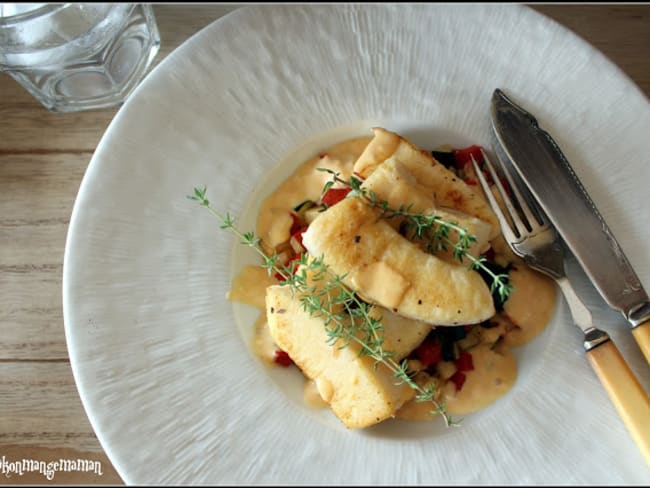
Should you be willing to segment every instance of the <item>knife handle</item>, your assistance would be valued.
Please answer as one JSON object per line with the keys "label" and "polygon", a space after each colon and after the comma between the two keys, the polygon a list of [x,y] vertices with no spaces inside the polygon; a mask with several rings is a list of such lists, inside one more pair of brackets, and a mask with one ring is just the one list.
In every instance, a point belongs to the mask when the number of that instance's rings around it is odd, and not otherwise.
{"label": "knife handle", "polygon": [[642,453],[650,468],[650,399],[620,353],[614,342],[610,339],[588,351],[586,355],[593,369],[599,378],[629,432]]}
{"label": "knife handle", "polygon": [[650,321],[649,321],[637,326],[632,329],[633,336],[640,348],[649,364],[650,364]]}

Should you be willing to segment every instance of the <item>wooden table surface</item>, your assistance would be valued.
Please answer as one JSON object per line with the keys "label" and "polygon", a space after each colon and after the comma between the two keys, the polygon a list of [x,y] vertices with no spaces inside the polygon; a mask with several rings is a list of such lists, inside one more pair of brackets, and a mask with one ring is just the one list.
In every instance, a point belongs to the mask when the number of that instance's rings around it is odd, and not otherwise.
{"label": "wooden table surface", "polygon": [[[61,302],[62,266],[66,235],[73,204],[82,178],[93,152],[117,109],[70,114],[50,114],[7,75],[0,73],[0,484],[123,484],[94,434],[83,408],[73,379],[65,341]],[[650,97],[650,5],[535,5],[531,7],[558,21],[594,45],[615,63]],[[157,63],[194,33],[236,7],[224,5],[159,4],[154,6],[162,41]],[[2,474],[2,464],[25,459],[44,461],[67,459],[98,460],[103,473],[60,472],[50,481],[37,472],[9,478]]]}

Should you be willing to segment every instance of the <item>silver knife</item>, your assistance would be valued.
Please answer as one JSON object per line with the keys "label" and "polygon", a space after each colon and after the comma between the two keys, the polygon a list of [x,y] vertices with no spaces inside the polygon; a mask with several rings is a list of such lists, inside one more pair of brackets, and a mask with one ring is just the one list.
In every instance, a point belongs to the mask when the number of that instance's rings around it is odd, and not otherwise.
{"label": "silver knife", "polygon": [[497,89],[493,94],[491,107],[492,127],[501,153],[506,155],[549,218],[596,288],[610,307],[621,312],[630,325],[634,338],[650,364],[650,302],[647,294],[620,246],[558,145],[548,133],[540,128],[534,116],[510,100],[501,90]]}
{"label": "silver knife", "polygon": [[[493,94],[491,111],[493,132],[496,138],[495,152],[514,168],[585,271],[610,307],[621,311],[630,324],[635,339],[650,363],[650,304],[646,293],[618,243],[557,144],[548,133],[539,128],[535,117],[508,99],[502,91],[497,89]],[[595,329],[603,340],[593,344],[584,343],[587,358],[649,466],[650,462],[650,400],[617,348],[606,332]]]}

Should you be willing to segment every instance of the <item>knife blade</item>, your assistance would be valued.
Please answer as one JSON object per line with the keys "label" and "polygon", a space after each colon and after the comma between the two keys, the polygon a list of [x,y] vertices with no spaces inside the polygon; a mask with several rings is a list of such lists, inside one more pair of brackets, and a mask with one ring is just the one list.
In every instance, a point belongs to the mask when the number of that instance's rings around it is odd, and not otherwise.
{"label": "knife blade", "polygon": [[498,89],[493,94],[491,106],[492,129],[501,153],[505,154],[534,197],[538,202],[607,304],[612,308],[621,312],[631,327],[633,336],[650,364],[650,300],[640,281],[616,239],[568,161],[551,135],[539,127],[537,120],[533,115],[509,99],[502,90]]}

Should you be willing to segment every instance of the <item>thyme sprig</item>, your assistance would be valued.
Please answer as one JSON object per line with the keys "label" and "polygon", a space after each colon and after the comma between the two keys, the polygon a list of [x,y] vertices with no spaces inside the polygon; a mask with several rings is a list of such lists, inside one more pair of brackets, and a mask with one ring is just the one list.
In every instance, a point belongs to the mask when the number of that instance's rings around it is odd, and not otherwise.
{"label": "thyme sprig", "polygon": [[[386,200],[380,200],[374,191],[362,187],[362,180],[354,176],[347,180],[341,178],[339,173],[327,168],[317,168],[318,171],[329,173],[333,177],[324,185],[322,193],[324,193],[335,184],[338,183],[350,189],[347,197],[357,196],[362,198],[371,206],[381,211],[381,216],[387,219],[402,218],[405,232],[411,232],[411,237],[417,239],[425,241],[427,251],[432,254],[446,250],[451,246],[453,250],[453,257],[461,262],[464,257],[470,261],[469,269],[480,270],[487,274],[491,280],[490,289],[491,293],[497,292],[502,302],[506,300],[512,291],[508,273],[495,273],[486,265],[487,259],[484,255],[476,257],[469,253],[469,248],[476,240],[476,236],[470,234],[466,228],[432,213],[416,212],[412,210],[413,204],[401,205],[397,208],[391,208]],[[452,230],[457,232],[458,236],[455,242],[449,237]]]}
{"label": "thyme sprig", "polygon": [[239,238],[241,243],[253,249],[263,260],[262,266],[272,273],[279,273],[283,278],[281,284],[290,288],[293,296],[298,296],[302,307],[310,316],[323,319],[326,331],[328,346],[344,348],[355,342],[359,347],[359,356],[373,358],[375,368],[382,364],[391,371],[396,381],[396,385],[406,384],[416,392],[415,398],[416,402],[431,402],[435,408],[429,412],[432,416],[441,415],[448,427],[460,426],[460,422],[453,419],[446,411],[446,402],[437,400],[437,389],[434,383],[421,387],[414,379],[414,373],[408,369],[408,360],[396,361],[394,352],[385,349],[384,344],[382,318],[371,314],[371,306],[343,283],[346,276],[333,273],[323,261],[323,258],[309,258],[303,253],[298,262],[298,272],[281,263],[276,253],[270,256],[261,248],[261,240],[252,232],[243,232],[238,229],[229,213],[222,215],[212,207],[206,196],[207,188],[194,188],[194,194],[187,197],[197,202],[221,221],[220,228],[230,230]]}

